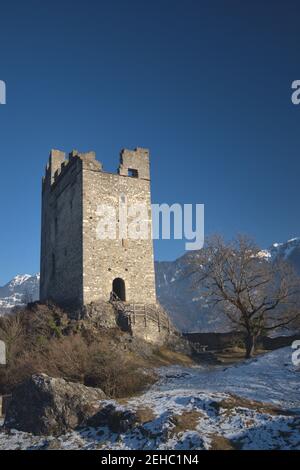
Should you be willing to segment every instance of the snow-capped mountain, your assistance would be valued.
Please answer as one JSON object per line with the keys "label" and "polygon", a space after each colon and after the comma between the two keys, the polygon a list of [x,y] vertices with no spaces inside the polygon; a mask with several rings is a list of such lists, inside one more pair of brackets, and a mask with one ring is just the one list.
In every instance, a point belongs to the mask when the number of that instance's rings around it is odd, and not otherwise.
{"label": "snow-capped mountain", "polygon": [[270,255],[273,261],[278,258],[283,259],[291,263],[295,270],[300,276],[300,237],[289,240],[284,243],[274,243],[269,250]]}
{"label": "snow-capped mountain", "polygon": [[18,305],[22,305],[29,302],[39,299],[39,281],[40,277],[39,274],[33,275],[27,274],[15,276],[11,281],[4,286],[0,288],[0,314],[8,311],[12,308]]}

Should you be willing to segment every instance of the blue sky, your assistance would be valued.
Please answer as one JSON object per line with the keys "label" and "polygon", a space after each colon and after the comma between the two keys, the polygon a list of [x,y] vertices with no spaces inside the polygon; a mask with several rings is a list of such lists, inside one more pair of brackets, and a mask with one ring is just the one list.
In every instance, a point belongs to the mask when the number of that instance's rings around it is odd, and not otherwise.
{"label": "blue sky", "polygon": [[[299,202],[300,106],[291,105],[291,81],[300,79],[299,2],[211,0],[160,1],[110,0],[71,1],[67,0],[28,1],[2,0],[1,6],[0,49],[0,79],[7,83],[7,104],[0,106],[1,211],[0,250],[0,285],[16,274],[39,271],[40,193],[41,179],[50,149],[57,148],[67,151],[76,148],[82,151],[95,150],[106,170],[116,170],[120,148],[149,147],[151,151],[153,202],[204,203],[206,212],[206,233],[219,232],[229,239],[238,232],[249,233],[262,247],[300,235]],[[184,241],[156,241],[155,258],[162,260],[174,259],[184,252]]]}

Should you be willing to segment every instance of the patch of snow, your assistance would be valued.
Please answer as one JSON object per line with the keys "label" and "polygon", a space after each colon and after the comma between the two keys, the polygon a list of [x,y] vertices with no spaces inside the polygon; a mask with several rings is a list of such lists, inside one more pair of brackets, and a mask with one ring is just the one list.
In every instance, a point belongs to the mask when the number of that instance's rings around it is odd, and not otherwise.
{"label": "patch of snow", "polygon": [[13,278],[10,282],[9,285],[10,285],[12,289],[13,287],[21,285],[30,278],[33,277],[29,274],[25,274],[23,275],[18,275]]}
{"label": "patch of snow", "polygon": [[174,381],[167,380],[165,386],[163,381],[161,384],[162,389],[171,386],[174,388],[188,387],[193,389],[198,388],[204,391],[220,391],[234,394],[258,401],[273,403],[274,405],[300,409],[300,371],[296,369],[292,362],[292,349],[289,347],[282,348],[253,359],[243,361],[242,363],[227,367],[219,366],[206,370],[201,367],[190,369],[175,368],[170,371],[186,371],[188,376],[177,377]]}
{"label": "patch of snow", "polygon": [[259,258],[270,259],[272,256],[269,250],[261,250],[257,253],[257,257]]}
{"label": "patch of snow", "polygon": [[[39,437],[16,431],[0,432],[0,449],[44,449],[55,440],[61,449],[123,449],[134,449],[155,450],[175,449],[191,450],[212,449],[215,439],[222,439],[234,448],[247,449],[288,449],[293,450],[300,449],[300,398],[299,394],[300,374],[291,363],[291,348],[284,348],[254,359],[225,368],[220,366],[211,368],[200,366],[189,368],[175,366],[159,369],[161,379],[157,384],[141,395],[119,403],[114,400],[106,400],[106,404],[112,403],[117,409],[134,411],[149,409],[152,414],[148,421],[131,427],[125,433],[114,433],[105,426],[94,428],[85,428],[71,432],[57,438],[51,437]],[[268,408],[268,403],[280,407],[277,413]],[[239,402],[238,395],[255,401]],[[176,425],[184,417],[182,427]]]}

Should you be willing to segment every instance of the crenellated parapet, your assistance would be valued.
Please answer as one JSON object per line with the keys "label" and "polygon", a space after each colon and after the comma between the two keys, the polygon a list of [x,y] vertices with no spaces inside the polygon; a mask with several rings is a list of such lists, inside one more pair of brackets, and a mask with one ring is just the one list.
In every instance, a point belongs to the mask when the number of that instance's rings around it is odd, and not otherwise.
{"label": "crenellated parapet", "polygon": [[134,150],[123,149],[120,154],[120,163],[118,173],[122,176],[129,176],[143,179],[150,180],[149,150],[144,148],[138,147]]}
{"label": "crenellated parapet", "polygon": [[52,149],[50,153],[48,162],[45,171],[45,175],[43,178],[43,184],[51,186],[55,184],[72,168],[79,163],[83,168],[96,170],[98,171],[102,171],[102,164],[96,160],[96,154],[93,150],[85,153],[80,152],[77,150],[73,150],[68,154],[68,158],[66,157],[66,153],[60,150]]}
{"label": "crenellated parapet", "polygon": [[[77,150],[72,150],[67,157],[65,152],[53,148],[50,153],[48,162],[45,171],[45,175],[43,178],[43,186],[51,187],[59,182],[64,175],[77,165],[79,165],[84,169],[104,172],[103,171],[102,163],[96,160],[96,153],[93,151],[86,152],[84,153]],[[146,180],[150,180],[150,174],[149,151],[148,149],[138,147],[133,150],[123,149],[120,154],[120,163],[118,169],[118,175],[123,176],[138,178]]]}

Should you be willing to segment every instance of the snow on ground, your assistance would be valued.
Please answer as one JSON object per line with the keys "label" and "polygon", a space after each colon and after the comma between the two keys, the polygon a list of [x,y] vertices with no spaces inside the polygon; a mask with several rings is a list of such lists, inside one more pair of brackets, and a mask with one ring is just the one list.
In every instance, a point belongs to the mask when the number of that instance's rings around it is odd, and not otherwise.
{"label": "snow on ground", "polygon": [[[256,358],[245,361],[229,367],[219,366],[208,370],[198,367],[191,369],[185,369],[174,367],[162,372],[170,379],[160,382],[160,388],[164,389],[172,387],[176,389],[183,388],[193,389],[197,388],[207,391],[217,391],[233,393],[237,395],[264,402],[272,403],[279,406],[300,409],[300,369],[298,372],[292,362],[292,349],[288,347],[271,352]],[[181,372],[185,373],[181,377],[175,374]]]}
{"label": "snow on ground", "polygon": [[285,348],[267,354],[258,358],[225,368],[219,366],[210,369],[198,366],[193,368],[172,367],[160,369],[161,378],[159,382],[145,393],[126,402],[110,400],[105,404],[113,404],[120,410],[132,410],[139,418],[138,424],[128,426],[127,431],[122,433],[113,432],[107,427],[87,428],[72,432],[58,438],[35,437],[28,434],[15,431],[8,433],[0,432],[0,449],[33,449],[42,448],[85,449],[233,449],[300,449],[300,372],[292,365],[290,348]]}

